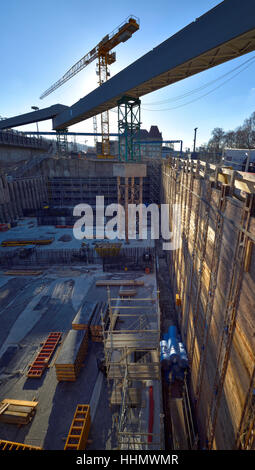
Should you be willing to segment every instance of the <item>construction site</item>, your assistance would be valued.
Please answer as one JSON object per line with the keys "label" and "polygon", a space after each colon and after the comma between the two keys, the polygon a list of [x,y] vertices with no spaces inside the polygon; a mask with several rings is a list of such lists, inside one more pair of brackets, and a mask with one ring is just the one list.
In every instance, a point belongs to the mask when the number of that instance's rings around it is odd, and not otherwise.
{"label": "construction site", "polygon": [[[163,140],[156,126],[152,126],[148,138],[141,127],[141,97],[154,91],[255,50],[255,5],[248,0],[225,0],[111,78],[108,69],[116,60],[115,47],[136,35],[140,27],[139,19],[131,15],[43,93],[41,99],[49,95],[93,61],[97,61],[98,87],[70,107],[59,104],[0,120],[0,450],[132,450],[136,451],[207,450],[255,450],[255,444],[255,216],[255,174],[184,156],[181,140]],[[95,153],[79,155],[70,149],[71,125],[93,118],[94,133],[79,133],[95,137]],[[52,119],[52,132],[22,132],[22,126]],[[178,156],[162,157],[162,145],[171,142],[181,144]],[[146,234],[142,237],[140,219],[142,209],[136,210],[132,227],[130,207],[139,206],[146,212]],[[118,113],[118,131],[111,133],[109,111],[115,107]],[[155,210],[159,215],[156,221],[162,227],[167,215],[168,240],[163,232],[155,237]],[[118,229],[111,238],[106,235],[115,214]],[[90,210],[92,215],[89,225],[85,216]],[[170,248],[164,246],[174,240],[178,242]],[[178,206],[178,221],[173,211]]]}

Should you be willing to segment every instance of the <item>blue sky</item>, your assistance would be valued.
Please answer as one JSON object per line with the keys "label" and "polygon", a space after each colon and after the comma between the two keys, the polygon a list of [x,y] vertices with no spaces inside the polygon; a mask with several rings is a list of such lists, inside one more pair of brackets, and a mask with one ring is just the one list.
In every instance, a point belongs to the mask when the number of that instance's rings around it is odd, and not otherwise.
{"label": "blue sky", "polygon": [[[30,111],[31,106],[45,107],[57,103],[70,105],[97,87],[96,62],[91,64],[60,88],[43,100],[38,99],[41,93],[57,80],[77,61],[90,50],[107,34],[117,27],[130,13],[140,18],[140,30],[127,42],[116,47],[117,62],[110,67],[112,76],[210,9],[219,4],[220,0],[160,0],[154,1],[136,0],[122,1],[50,0],[10,0],[1,4],[0,26],[2,41],[0,56],[1,63],[0,86],[0,116],[9,117]],[[186,103],[200,96],[220,84],[223,80],[203,90],[178,101],[174,101],[179,96],[192,91],[223,75],[255,55],[254,52],[142,97],[142,107],[153,111],[142,110],[142,127],[149,129],[151,124],[158,125],[165,139],[182,139],[185,147],[192,147],[194,128],[198,126],[197,139],[198,146],[207,141],[214,127],[222,127],[226,130],[234,129],[255,110],[255,64],[208,95],[190,104]],[[70,131],[93,132],[93,127],[91,119],[70,127]],[[117,132],[116,112],[110,112],[110,132]],[[39,123],[40,130],[51,130],[51,121]],[[35,124],[25,127],[20,127],[19,130],[36,130]],[[158,105],[152,103],[170,99],[174,100]],[[185,104],[176,109],[167,109]],[[92,139],[86,143],[93,143]]]}

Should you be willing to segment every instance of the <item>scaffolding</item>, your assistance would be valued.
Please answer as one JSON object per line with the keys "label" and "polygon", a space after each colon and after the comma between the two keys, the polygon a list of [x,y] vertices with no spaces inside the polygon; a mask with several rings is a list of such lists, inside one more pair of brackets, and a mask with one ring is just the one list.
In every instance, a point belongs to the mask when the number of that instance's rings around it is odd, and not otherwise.
{"label": "scaffolding", "polygon": [[[161,412],[161,386],[160,353],[159,349],[160,339],[160,318],[158,298],[148,297],[139,297],[111,298],[109,286],[108,288],[109,318],[108,326],[102,318],[106,372],[107,376],[110,407],[117,406],[112,432],[116,435],[117,449],[132,449],[136,450],[155,449],[162,449],[163,430],[163,416]],[[154,413],[157,407],[160,413]],[[150,396],[154,391],[154,399]],[[155,417],[153,426],[153,414]]]}
{"label": "scaffolding", "polygon": [[118,120],[119,142],[119,160],[127,162],[139,162],[141,159],[141,151],[139,143],[140,139],[140,128],[141,124],[140,111],[140,106],[141,102],[140,99],[127,96],[123,96],[118,102]]}
{"label": "scaffolding", "polygon": [[[174,292],[180,297],[180,308],[178,314],[179,327],[186,342],[190,365],[190,391],[198,422],[201,445],[209,449],[217,449],[223,446],[235,449],[254,449],[255,437],[255,401],[254,396],[255,376],[254,355],[251,348],[251,336],[245,322],[251,321],[253,313],[250,307],[253,296],[252,283],[254,278],[252,250],[255,240],[254,229],[255,179],[253,174],[235,171],[198,160],[194,161],[171,158],[167,163],[163,164],[162,179],[162,201],[171,204],[179,203],[181,212],[181,248],[168,255],[169,268]],[[229,412],[229,420],[222,420],[223,413]]]}
{"label": "scaffolding", "polygon": [[161,180],[162,162],[161,158],[151,158],[148,164],[147,163],[148,172],[150,179],[150,203],[160,204],[161,186]]}
{"label": "scaffolding", "polygon": [[58,130],[56,131],[57,145],[57,154],[59,158],[62,157],[67,157],[68,155],[68,141],[67,137],[68,129],[64,128],[65,129]]}

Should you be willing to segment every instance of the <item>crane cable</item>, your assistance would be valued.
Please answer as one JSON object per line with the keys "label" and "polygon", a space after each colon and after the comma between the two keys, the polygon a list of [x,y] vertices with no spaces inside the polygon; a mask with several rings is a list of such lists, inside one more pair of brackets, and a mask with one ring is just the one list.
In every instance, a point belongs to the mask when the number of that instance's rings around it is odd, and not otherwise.
{"label": "crane cable", "polygon": [[[236,67],[226,73],[215,79],[199,87],[176,97],[161,101],[150,103],[146,103],[145,106],[150,105],[165,104],[164,103],[177,101],[181,99],[185,98],[206,88],[216,82],[231,74],[237,70],[239,70],[238,72],[220,84],[216,87],[204,94],[192,100],[187,102],[170,108],[158,109],[148,109],[142,106],[141,109],[145,111],[154,111],[159,112],[177,109],[192,103],[208,95],[222,86],[237,76],[242,72],[252,65],[255,60],[255,55]],[[110,112],[118,113],[116,109],[111,109]]]}
{"label": "crane cable", "polygon": [[157,101],[149,103],[143,103],[145,106],[150,105],[156,105],[163,104],[169,102],[177,101],[178,100],[186,97],[194,93],[202,90],[231,74],[237,70],[241,68],[248,63],[254,60],[255,56],[253,56],[239,65],[215,79],[210,81],[203,85],[178,96],[173,98],[167,99],[161,101]]}
{"label": "crane cable", "polygon": [[[255,59],[255,55],[253,57],[239,66],[238,67],[239,69],[242,65],[243,66],[249,62],[249,63],[235,74],[211,90],[192,100],[187,102],[170,108],[158,109],[149,109],[142,106],[142,110],[147,111],[158,111],[160,112],[165,111],[172,110],[185,106],[194,102],[208,95],[214,91],[215,91],[228,82],[237,76],[242,72],[252,65]],[[196,89],[192,91],[187,93],[187,95],[194,93],[197,91],[200,91],[200,89]],[[168,100],[169,101],[176,101],[177,99],[181,99],[181,97],[176,97],[176,98]],[[231,72],[235,71],[238,68],[234,68]],[[202,87],[204,88],[210,84],[207,84]],[[215,81],[221,78],[223,78],[223,76],[215,80]],[[228,74],[230,73],[229,71]]]}

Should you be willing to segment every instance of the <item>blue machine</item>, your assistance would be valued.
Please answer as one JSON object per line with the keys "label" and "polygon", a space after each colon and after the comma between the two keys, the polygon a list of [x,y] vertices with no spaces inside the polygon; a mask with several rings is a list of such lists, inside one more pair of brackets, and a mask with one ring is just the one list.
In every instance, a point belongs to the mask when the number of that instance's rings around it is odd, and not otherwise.
{"label": "blue machine", "polygon": [[183,380],[184,376],[184,372],[188,367],[188,358],[184,344],[181,341],[178,337],[177,330],[176,326],[169,326],[168,333],[163,334],[162,340],[160,342],[160,358],[162,369],[164,373],[166,381],[169,382],[169,378],[170,372],[173,381],[177,379]]}

